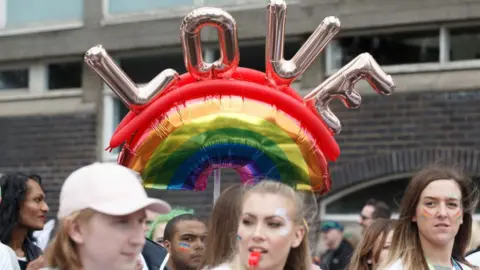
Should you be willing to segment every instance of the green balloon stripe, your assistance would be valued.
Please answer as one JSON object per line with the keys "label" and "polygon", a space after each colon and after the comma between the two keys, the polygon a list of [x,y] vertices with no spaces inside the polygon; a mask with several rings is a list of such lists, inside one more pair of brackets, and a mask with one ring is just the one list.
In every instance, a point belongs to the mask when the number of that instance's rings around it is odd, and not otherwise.
{"label": "green balloon stripe", "polygon": [[[143,177],[146,185],[153,188],[164,189],[170,184],[171,179],[182,163],[201,149],[212,145],[229,143],[247,145],[258,149],[271,159],[273,163],[277,165],[277,169],[281,176],[281,181],[294,187],[297,183],[310,184],[309,175],[303,170],[292,163],[282,149],[272,140],[258,133],[249,130],[236,128],[224,128],[222,129],[210,130],[192,137],[180,146],[171,154],[164,154],[166,149],[171,149],[170,140],[164,140],[154,151],[143,172]],[[287,139],[285,143],[297,147],[296,143],[286,134],[277,134]],[[174,136],[178,130],[168,137]],[[176,141],[172,140],[172,143]]]}

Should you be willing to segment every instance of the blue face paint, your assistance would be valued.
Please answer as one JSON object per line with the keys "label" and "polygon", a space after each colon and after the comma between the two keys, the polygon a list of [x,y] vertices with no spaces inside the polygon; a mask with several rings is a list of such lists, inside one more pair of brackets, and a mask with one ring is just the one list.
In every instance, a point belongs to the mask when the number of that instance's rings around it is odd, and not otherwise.
{"label": "blue face paint", "polygon": [[240,237],[242,236],[237,235],[236,239],[239,240],[243,239]]}
{"label": "blue face paint", "polygon": [[186,243],[181,242],[179,243],[180,249],[185,250],[190,248],[190,245]]}

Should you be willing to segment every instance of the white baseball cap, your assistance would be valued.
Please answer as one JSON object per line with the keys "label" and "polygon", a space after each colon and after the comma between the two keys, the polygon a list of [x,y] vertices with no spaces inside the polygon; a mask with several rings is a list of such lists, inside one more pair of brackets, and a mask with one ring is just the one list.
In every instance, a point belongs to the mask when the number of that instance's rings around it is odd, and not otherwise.
{"label": "white baseball cap", "polygon": [[58,214],[59,219],[69,216],[75,212],[89,208],[101,213],[114,216],[121,216],[131,214],[139,210],[144,209],[163,214],[169,213],[171,209],[170,205],[163,200],[148,198],[147,194],[141,183],[141,179],[137,173],[123,166],[112,163],[93,163],[77,170],[68,176],[63,185],[60,194],[60,203]]}

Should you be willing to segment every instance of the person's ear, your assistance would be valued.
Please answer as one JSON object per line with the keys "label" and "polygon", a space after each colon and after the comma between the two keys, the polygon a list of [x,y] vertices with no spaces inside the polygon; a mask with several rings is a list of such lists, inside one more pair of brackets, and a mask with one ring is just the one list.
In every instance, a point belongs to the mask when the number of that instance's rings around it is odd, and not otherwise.
{"label": "person's ear", "polygon": [[415,216],[412,217],[412,222],[417,222],[417,217]]}
{"label": "person's ear", "polygon": [[303,226],[297,226],[297,227],[294,234],[294,239],[291,246],[292,248],[296,248],[300,245],[302,241],[305,236],[305,227]]}
{"label": "person's ear", "polygon": [[67,219],[63,222],[65,222],[65,227],[70,238],[77,244],[83,244],[85,240],[85,231],[83,227],[86,224],[81,224],[76,220],[71,219]]}
{"label": "person's ear", "polygon": [[173,246],[172,248],[172,243],[170,241],[166,240],[163,241],[163,246],[167,249],[169,253],[171,253]]}

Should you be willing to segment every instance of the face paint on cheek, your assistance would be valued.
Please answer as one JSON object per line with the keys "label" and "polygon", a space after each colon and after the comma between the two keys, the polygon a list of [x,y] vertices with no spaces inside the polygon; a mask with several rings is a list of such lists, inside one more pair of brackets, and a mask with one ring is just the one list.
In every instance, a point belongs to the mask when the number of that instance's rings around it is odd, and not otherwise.
{"label": "face paint on cheek", "polygon": [[459,209],[453,216],[454,221],[458,223],[457,224],[461,222],[463,217],[462,216],[462,211]]}
{"label": "face paint on cheek", "polygon": [[422,216],[427,219],[430,219],[434,217],[434,214],[429,211],[424,207],[422,211]]}
{"label": "face paint on cheek", "polygon": [[180,242],[179,245],[179,250],[184,251],[188,251],[190,249],[190,245],[186,243],[182,242]]}
{"label": "face paint on cheek", "polygon": [[239,235],[237,235],[236,240],[238,241],[242,240],[242,237]]}
{"label": "face paint on cheek", "polygon": [[284,236],[289,234],[290,232],[290,225],[291,223],[287,216],[287,212],[286,209],[281,208],[276,210],[276,215],[282,217],[285,221],[285,226],[279,230],[280,235]]}

